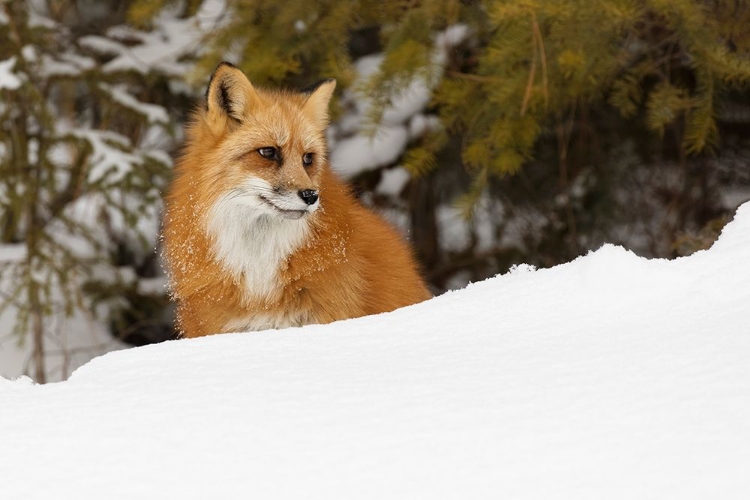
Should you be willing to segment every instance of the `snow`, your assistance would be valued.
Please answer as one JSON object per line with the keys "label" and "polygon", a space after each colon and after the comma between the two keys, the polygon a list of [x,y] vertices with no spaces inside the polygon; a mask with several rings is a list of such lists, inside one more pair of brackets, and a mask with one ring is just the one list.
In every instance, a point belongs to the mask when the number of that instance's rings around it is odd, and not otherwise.
{"label": "snow", "polygon": [[402,167],[397,167],[383,170],[381,179],[375,191],[379,194],[389,196],[398,196],[403,190],[411,178],[411,176],[408,170]]}
{"label": "snow", "polygon": [[436,65],[443,66],[448,62],[448,53],[466,40],[470,33],[469,27],[464,24],[455,24],[447,28],[442,32],[437,35],[435,43],[436,49],[433,55],[433,61]]}
{"label": "snow", "polygon": [[[184,59],[200,51],[200,47],[208,33],[219,28],[224,21],[227,9],[225,0],[208,0],[203,2],[195,16],[187,18],[179,17],[179,9],[166,9],[160,13],[154,21],[154,30],[150,32],[136,30],[126,26],[116,26],[108,31],[109,39],[94,35],[84,37],[79,41],[85,47],[103,54],[116,55],[113,59],[104,64],[103,71],[112,73],[126,71],[144,73],[156,68],[171,76],[183,76],[190,72],[191,64]],[[128,43],[135,39],[140,43],[134,45]],[[121,39],[123,43],[111,39]]]}
{"label": "snow", "polygon": [[168,288],[166,276],[157,276],[159,277],[145,278],[140,278],[138,281],[138,292],[145,295],[152,295],[156,296],[160,295],[164,295]]}
{"label": "snow", "polygon": [[91,162],[92,166],[88,174],[89,183],[96,183],[106,178],[111,182],[118,182],[131,171],[133,165],[140,164],[144,160],[138,155],[125,151],[130,145],[130,138],[112,131],[81,128],[72,128],[68,130],[60,127],[60,133],[66,133],[87,141],[93,149]]}
{"label": "snow", "polygon": [[455,252],[463,250],[470,244],[471,240],[470,228],[462,212],[458,207],[450,205],[441,205],[437,207],[436,216],[438,224],[441,229],[439,233],[439,244],[442,249]]}
{"label": "snow", "polygon": [[0,244],[0,264],[15,262],[21,261],[26,258],[26,245],[22,244]]}
{"label": "snow", "polygon": [[82,36],[78,41],[81,46],[102,54],[109,55],[113,55],[118,54],[124,51],[123,45],[109,38],[95,35]]}
{"label": "snow", "polygon": [[58,24],[54,21],[44,15],[46,12],[46,7],[38,2],[34,2],[37,4],[28,9],[29,20],[28,18],[28,26],[31,28],[43,28],[49,30],[53,30],[58,28]]}
{"label": "snow", "polygon": [[[96,66],[96,61],[91,58],[82,56],[72,53],[63,53],[56,56],[58,60],[47,54],[42,54],[42,66],[41,75],[45,77],[65,76],[68,77],[78,77],[85,71],[90,70]],[[30,51],[27,55],[33,55]]]}
{"label": "snow", "polygon": [[127,92],[123,86],[114,86],[103,84],[99,84],[100,88],[111,95],[113,99],[121,105],[134,111],[139,114],[145,116],[149,123],[157,123],[168,124],[170,120],[167,112],[164,107],[154,104],[145,103],[140,101]]}
{"label": "snow", "polygon": [[373,54],[357,59],[353,64],[357,76],[353,86],[342,94],[342,105],[346,110],[332,129],[331,146],[331,162],[334,169],[347,179],[353,178],[362,172],[379,168],[393,164],[405,151],[409,141],[416,139],[429,130],[434,130],[439,124],[437,117],[422,114],[430,101],[434,85],[438,81],[448,60],[448,52],[462,42],[468,34],[468,28],[464,25],[454,25],[437,35],[432,56],[432,66],[425,71],[430,75],[419,74],[390,96],[389,103],[385,108],[378,123],[372,123],[371,115],[374,102],[366,89],[367,81],[376,76],[384,59],[384,54]]}
{"label": "snow", "polygon": [[339,141],[331,155],[331,162],[337,172],[347,178],[353,177],[360,172],[388,165],[396,161],[405,149],[408,139],[408,133],[406,127],[400,126],[380,126],[372,137],[365,135],[358,135]]}
{"label": "snow", "polygon": [[[72,371],[95,357],[114,350],[128,347],[115,338],[87,312],[79,311],[71,317],[66,317],[61,313],[51,316],[47,326],[45,350],[45,364],[48,380],[53,381],[66,380]],[[3,330],[0,336],[0,407],[4,402],[5,377],[15,376],[29,369],[28,364],[33,355],[32,351],[33,343],[28,336],[22,340],[17,336],[12,334],[12,327],[15,322],[15,311],[9,310],[0,314],[0,326]],[[4,485],[0,482],[0,498],[6,498],[4,494]]]}
{"label": "snow", "polygon": [[16,61],[16,57],[12,57],[0,62],[0,90],[4,89],[15,90],[21,85],[21,80],[11,71],[15,65]]}
{"label": "snow", "polygon": [[431,90],[425,81],[420,79],[413,81],[403,90],[392,98],[392,104],[385,109],[381,122],[387,125],[398,124],[406,122],[413,116],[423,110],[428,104],[431,98]]}
{"label": "snow", "polygon": [[438,117],[434,115],[415,114],[409,122],[409,133],[411,140],[420,137],[429,131],[438,130],[442,126]]}
{"label": "snow", "polygon": [[162,150],[158,150],[154,150],[146,151],[145,155],[153,160],[161,163],[165,165],[172,166],[172,159],[170,155],[166,152]]}
{"label": "snow", "polygon": [[[477,239],[475,251],[480,252],[489,251],[497,245],[496,226],[498,222],[507,220],[506,214],[501,201],[493,198],[487,195],[482,195],[473,211],[473,222],[475,233]],[[504,230],[503,235],[508,240],[508,236]]]}
{"label": "snow", "polygon": [[4,498],[130,498],[167,496],[185,498],[294,498],[614,498],[747,498],[750,494],[750,324],[750,204],[744,204],[712,249],[672,261],[644,259],[611,244],[572,262],[540,271],[523,265],[506,274],[392,313],[300,329],[214,336],[109,353],[83,366],[66,382],[41,386],[0,380],[1,472],[0,495]]}

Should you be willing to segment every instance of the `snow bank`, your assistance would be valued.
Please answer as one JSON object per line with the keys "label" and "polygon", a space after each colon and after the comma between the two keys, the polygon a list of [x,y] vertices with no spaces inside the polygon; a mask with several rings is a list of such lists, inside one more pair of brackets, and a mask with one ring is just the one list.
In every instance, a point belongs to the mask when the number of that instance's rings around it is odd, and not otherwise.
{"label": "snow bank", "polygon": [[523,265],[513,272],[393,313],[323,326],[186,340],[107,354],[80,368],[68,382],[36,387],[27,381],[0,381],[1,498],[379,498],[639,498],[749,498],[750,488],[750,204],[744,204],[712,249],[676,261],[646,260],[610,245],[570,263],[537,272]]}

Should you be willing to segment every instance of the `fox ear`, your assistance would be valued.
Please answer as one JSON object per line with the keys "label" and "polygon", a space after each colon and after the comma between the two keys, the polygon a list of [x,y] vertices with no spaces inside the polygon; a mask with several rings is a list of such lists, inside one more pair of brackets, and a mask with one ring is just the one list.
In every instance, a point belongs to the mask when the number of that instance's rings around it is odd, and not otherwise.
{"label": "fox ear", "polygon": [[327,127],[329,120],[329,115],[328,111],[329,103],[336,86],[336,79],[326,79],[304,90],[303,93],[308,94],[307,99],[304,104],[304,109],[311,113],[316,120],[323,125],[323,128]]}
{"label": "fox ear", "polygon": [[245,114],[251,107],[254,101],[258,99],[257,93],[248,79],[240,70],[230,63],[223,62],[218,65],[210,79],[206,93],[206,112],[211,125],[215,127],[222,127],[227,124],[227,119],[236,123],[242,122]]}

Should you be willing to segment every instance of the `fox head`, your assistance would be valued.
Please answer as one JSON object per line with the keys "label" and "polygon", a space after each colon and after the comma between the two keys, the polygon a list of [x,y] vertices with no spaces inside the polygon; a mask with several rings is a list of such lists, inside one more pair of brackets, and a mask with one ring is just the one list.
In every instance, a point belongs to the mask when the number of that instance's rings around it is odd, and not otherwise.
{"label": "fox head", "polygon": [[178,160],[168,200],[167,229],[187,226],[192,229],[187,240],[178,243],[176,248],[184,248],[187,256],[171,258],[173,267],[194,258],[191,252],[198,248],[191,239],[203,234],[207,237],[214,257],[237,280],[245,280],[249,297],[267,297],[275,292],[279,284],[275,274],[286,258],[301,246],[314,244],[326,201],[330,176],[325,135],[329,119],[328,105],[335,88],[335,80],[326,80],[304,92],[266,90],[254,87],[241,71],[228,63],[222,63],[216,69],[209,83],[204,106],[197,110],[186,130],[186,144],[182,157]]}
{"label": "fox head", "polygon": [[301,92],[281,91],[269,91],[254,87],[241,71],[229,63],[221,63],[211,77],[206,94],[205,109],[201,110],[197,122],[198,134],[193,130],[192,143],[200,142],[204,177],[214,186],[224,186],[224,192],[216,192],[217,197],[231,198],[234,204],[243,205],[253,217],[264,217],[268,219],[301,219],[314,213],[320,207],[322,171],[326,166],[327,148],[324,134],[329,121],[328,105],[336,85],[335,80],[324,80],[309,90]]}

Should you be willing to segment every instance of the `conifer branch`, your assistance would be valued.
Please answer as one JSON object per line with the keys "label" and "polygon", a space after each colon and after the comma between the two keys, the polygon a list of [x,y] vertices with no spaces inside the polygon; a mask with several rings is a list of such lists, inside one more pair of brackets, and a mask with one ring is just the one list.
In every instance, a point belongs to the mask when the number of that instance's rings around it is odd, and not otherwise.
{"label": "conifer branch", "polygon": [[542,74],[542,87],[545,105],[545,109],[549,107],[549,94],[547,68],[547,58],[542,35],[535,12],[534,14],[532,12],[534,32],[540,52],[540,58]]}
{"label": "conifer branch", "polygon": [[532,56],[529,73],[522,100],[520,112],[520,116],[524,116],[532,94],[535,77],[538,54],[539,53],[538,42],[535,32],[532,27]]}

